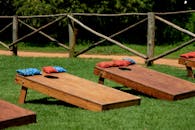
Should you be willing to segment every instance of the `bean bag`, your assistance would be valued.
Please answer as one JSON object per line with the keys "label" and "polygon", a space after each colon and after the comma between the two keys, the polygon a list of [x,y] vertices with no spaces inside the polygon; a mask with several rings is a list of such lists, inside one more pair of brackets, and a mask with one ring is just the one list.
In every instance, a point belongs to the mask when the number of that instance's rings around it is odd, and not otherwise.
{"label": "bean bag", "polygon": [[43,67],[42,70],[46,73],[56,73],[58,71],[52,66],[45,66],[47,67]]}
{"label": "bean bag", "polygon": [[113,62],[114,64],[112,65],[116,67],[123,66],[127,66],[131,64],[129,61],[125,60],[114,60]]}
{"label": "bean bag", "polygon": [[125,66],[127,66],[133,64],[135,64],[135,61],[129,58],[124,58],[123,60],[119,60],[107,61],[100,62],[95,65],[102,68],[116,67]]}
{"label": "bean bag", "polygon": [[57,71],[58,72],[65,72],[68,71],[64,68],[60,66],[53,66]]}
{"label": "bean bag", "polygon": [[66,72],[67,70],[62,67],[58,66],[46,66],[41,69],[44,71],[44,72],[49,74],[50,73],[55,73]]}
{"label": "bean bag", "polygon": [[132,64],[136,64],[136,63],[133,59],[129,58],[123,58],[123,60],[127,60],[128,61]]}
{"label": "bean bag", "polygon": [[102,61],[104,62],[100,62],[96,64],[98,66],[102,68],[108,68],[113,66],[114,65],[113,61]]}
{"label": "bean bag", "polygon": [[19,69],[15,71],[20,75],[27,76],[40,75],[41,75],[41,71],[36,68],[28,68],[24,69]]}
{"label": "bean bag", "polygon": [[189,58],[195,58],[195,52],[187,52],[189,53],[181,54],[180,57]]}

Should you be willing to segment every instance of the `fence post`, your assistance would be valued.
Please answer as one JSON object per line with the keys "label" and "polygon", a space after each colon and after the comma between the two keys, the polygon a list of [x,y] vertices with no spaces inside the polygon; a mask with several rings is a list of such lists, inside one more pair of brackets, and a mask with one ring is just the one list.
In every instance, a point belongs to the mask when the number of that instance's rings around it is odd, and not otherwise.
{"label": "fence post", "polygon": [[70,47],[69,52],[69,57],[75,57],[74,53],[75,55],[75,51],[76,37],[76,30],[74,26],[74,21],[73,21],[69,19],[68,21],[69,23],[68,24],[69,38],[69,49]]}
{"label": "fence post", "polygon": [[[148,20],[147,35],[147,58],[149,59],[153,57],[154,55],[155,38],[155,20],[154,13],[152,12],[148,12]],[[148,66],[152,65],[152,61],[147,61],[146,59],[146,65]]]}
{"label": "fence post", "polygon": [[[12,34],[12,41],[15,42],[18,38],[18,17],[17,16],[13,16],[13,21]],[[11,49],[13,53],[13,55],[17,56],[17,44],[15,44],[15,45],[11,47]]]}

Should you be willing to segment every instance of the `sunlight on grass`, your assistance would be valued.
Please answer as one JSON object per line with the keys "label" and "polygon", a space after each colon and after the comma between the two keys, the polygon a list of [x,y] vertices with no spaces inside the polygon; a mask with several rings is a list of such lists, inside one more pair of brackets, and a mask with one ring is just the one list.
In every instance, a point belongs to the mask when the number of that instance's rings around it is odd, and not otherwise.
{"label": "sunlight on grass", "polygon": [[[93,59],[71,58],[33,58],[9,56],[0,56],[0,60],[1,62],[0,67],[1,71],[0,78],[0,98],[20,106],[24,108],[29,109],[37,113],[37,123],[16,127],[12,127],[7,129],[19,130],[23,129],[35,130],[33,129],[42,130],[60,130],[64,129],[73,130],[84,130],[91,129],[100,130],[137,129],[146,130],[167,129],[175,130],[182,129],[186,129],[191,130],[195,129],[194,121],[195,117],[195,97],[190,98],[173,102],[169,101],[160,100],[146,96],[147,95],[138,94],[141,98],[141,106],[133,106],[117,109],[101,112],[91,112],[52,98],[45,95],[32,90],[28,91],[27,99],[27,103],[20,105],[17,102],[21,86],[17,85],[14,81],[14,77],[17,69],[21,68],[25,68],[34,67],[40,69],[44,66],[53,65],[57,65],[62,66],[68,70],[68,73],[96,82],[98,81],[98,77],[93,74],[93,69],[96,63],[104,59]],[[149,68],[178,77],[191,82],[195,82],[194,80],[186,77],[186,71],[183,69],[178,69],[178,68],[160,65],[155,65]],[[110,87],[118,87],[122,88],[123,86],[110,81],[106,80],[105,84]]]}

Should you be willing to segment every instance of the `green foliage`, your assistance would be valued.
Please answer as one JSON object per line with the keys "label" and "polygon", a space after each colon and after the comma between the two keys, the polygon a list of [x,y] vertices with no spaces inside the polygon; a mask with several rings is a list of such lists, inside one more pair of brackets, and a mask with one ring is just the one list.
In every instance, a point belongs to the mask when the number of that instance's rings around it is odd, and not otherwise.
{"label": "green foliage", "polygon": [[[126,0],[122,1],[118,0],[111,1],[107,0],[90,0],[92,1],[86,0],[67,0],[69,1],[61,0],[25,0],[27,1],[21,0],[14,0],[14,6],[18,8],[16,14],[19,15],[44,15],[49,14],[70,13],[68,12],[77,13],[118,13],[141,12],[147,12],[151,10],[152,4],[149,2],[152,0]],[[97,31],[106,34],[112,34],[112,33],[120,30],[128,25],[128,26],[132,23],[136,22],[139,17],[132,16],[134,17],[106,17],[108,18],[102,17],[79,17],[79,21],[80,20]],[[51,34],[60,39],[64,40],[64,35],[68,35],[61,32],[66,32],[67,28],[67,20],[63,19],[65,20],[59,22],[58,25],[53,25],[50,29],[46,30],[47,34],[49,30],[49,34],[52,27],[52,31]],[[34,18],[32,19],[26,19],[25,22],[37,28],[43,25],[52,20],[52,18]],[[79,34],[78,38],[84,39],[88,39],[90,38],[88,33],[85,33],[85,30],[82,30],[79,25],[79,30],[81,30]],[[95,38],[93,35],[91,39]],[[42,42],[40,39],[37,41]],[[113,28],[114,25],[117,28]],[[32,40],[34,39],[29,39]]]}
{"label": "green foliage", "polygon": [[26,0],[28,1],[20,0],[14,0],[14,4],[17,8],[18,6],[17,14],[22,15],[30,15],[49,14],[62,13],[75,12],[79,13],[83,12],[88,13],[117,13],[136,12],[143,12],[147,11],[152,7],[151,0],[146,0],[140,1],[142,0],[126,0],[120,1],[122,0],[115,0],[111,1],[107,0],[100,0],[102,1],[96,0],[90,0],[92,1],[84,0],[68,0],[70,1],[62,0]]}
{"label": "green foliage", "polygon": [[11,4],[13,4],[13,0],[0,0],[0,16],[7,15],[14,15],[15,9],[13,5]]}
{"label": "green foliage", "polygon": [[41,2],[40,0],[29,0],[25,1],[21,0],[24,2],[22,3],[19,2],[21,1],[16,0],[15,5],[15,6],[19,7],[16,13],[22,15],[32,15],[45,14],[49,14],[53,12],[52,10],[52,6],[51,5],[44,2],[45,1]]}
{"label": "green foliage", "polygon": [[[58,14],[63,13],[127,13],[144,12],[144,13],[153,11],[154,12],[180,11],[181,10],[194,9],[194,4],[193,0],[188,0],[187,4],[184,4],[184,0],[111,0],[113,1],[107,0],[8,0],[4,2],[0,0],[0,15],[38,15]],[[77,16],[77,18],[88,26],[106,35],[110,35],[128,26],[137,22],[146,16],[133,16],[111,17],[93,17]],[[189,37],[170,27],[160,22],[156,22],[156,44],[171,44],[189,39]],[[146,24],[138,27],[120,36],[121,40],[123,38],[131,42],[135,42],[139,44],[146,44],[146,39],[147,27]],[[171,15],[164,16],[162,17],[184,28],[194,31],[193,14],[180,14],[178,15]],[[45,30],[44,31],[54,37],[61,40],[66,40],[68,36],[67,31],[67,20],[65,19]],[[25,19],[24,21],[29,24],[37,28],[53,20],[55,18],[34,18],[32,19]],[[78,26],[79,32],[78,38],[80,38],[83,40],[98,40],[95,36],[90,34]],[[45,39],[37,37],[34,39],[27,39],[30,40],[38,40],[35,42],[44,42]],[[28,32],[27,28],[22,28],[21,35]],[[5,24],[0,21],[0,26]]]}
{"label": "green foliage", "polygon": [[[184,34],[177,30],[161,22],[156,21],[156,43],[159,44],[174,44],[178,42],[186,40],[190,38],[185,34]],[[188,4],[184,4],[184,0],[155,0],[154,6],[153,7],[153,11],[158,12],[166,12],[177,11],[181,11],[189,9],[192,9],[192,1],[190,0],[188,0]],[[188,30],[190,30],[193,32],[191,28],[195,25],[192,25],[193,22],[191,20],[193,16],[193,13],[188,13],[186,14],[180,14],[170,15],[166,15],[160,16],[167,20],[179,26]]]}
{"label": "green foliage", "polygon": [[186,25],[186,29],[187,28],[190,30],[188,31],[195,32],[195,13],[193,13],[189,19],[189,21]]}

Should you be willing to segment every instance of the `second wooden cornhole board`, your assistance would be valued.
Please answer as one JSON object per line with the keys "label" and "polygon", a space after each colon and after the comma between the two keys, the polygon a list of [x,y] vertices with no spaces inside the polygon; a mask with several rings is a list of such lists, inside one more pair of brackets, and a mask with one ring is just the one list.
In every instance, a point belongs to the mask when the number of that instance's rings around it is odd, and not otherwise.
{"label": "second wooden cornhole board", "polygon": [[195,78],[194,77],[193,69],[191,68],[195,67],[195,58],[188,58],[180,57],[178,61],[178,63],[186,66],[187,74],[188,78],[189,77]]}
{"label": "second wooden cornhole board", "polygon": [[133,105],[139,105],[140,103],[140,97],[129,94],[97,83],[66,73],[53,73],[48,76],[41,75],[29,76],[25,77],[17,74],[15,79],[16,83],[22,85],[21,93],[19,99],[19,103],[24,103],[26,97],[27,89],[29,88],[55,98],[66,102],[77,106],[83,108],[94,111],[99,111],[116,108],[125,107]]}
{"label": "second wooden cornhole board", "polygon": [[31,111],[20,107],[6,101],[2,100],[0,100],[0,129],[2,129],[13,126],[25,125],[31,123],[36,123],[36,113],[35,113]]}
{"label": "second wooden cornhole board", "polygon": [[104,83],[104,79],[107,79],[123,84],[123,85],[143,93],[160,99],[172,100],[176,100],[186,98],[193,96],[195,96],[195,84],[169,75],[162,73],[143,67],[139,65],[131,65],[127,67],[122,69],[119,69],[119,67],[101,68],[96,66],[94,69],[94,74],[99,76],[99,83],[103,84]]}

